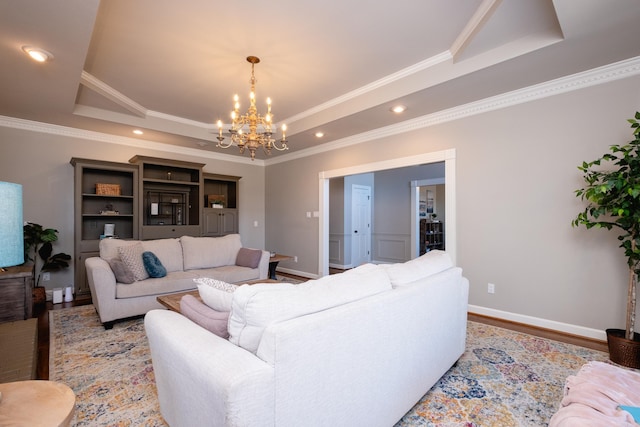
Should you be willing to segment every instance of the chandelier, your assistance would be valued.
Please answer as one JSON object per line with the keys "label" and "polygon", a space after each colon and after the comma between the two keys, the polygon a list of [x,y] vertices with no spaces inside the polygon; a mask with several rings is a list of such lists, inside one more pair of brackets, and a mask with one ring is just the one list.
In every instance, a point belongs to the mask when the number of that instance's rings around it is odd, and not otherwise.
{"label": "chandelier", "polygon": [[257,112],[256,104],[255,87],[256,81],[254,73],[254,65],[260,62],[259,58],[254,56],[250,56],[246,58],[251,65],[251,80],[250,104],[247,112],[243,115],[240,114],[240,107],[238,95],[234,95],[234,108],[231,114],[232,122],[230,131],[231,139],[226,143],[222,143],[225,139],[223,136],[223,124],[221,120],[218,120],[217,124],[219,131],[217,147],[226,149],[234,145],[238,147],[241,154],[248,149],[252,160],[254,160],[256,150],[261,147],[267,155],[271,155],[271,148],[281,151],[288,149],[286,137],[286,125],[282,124],[282,138],[279,142],[272,138],[273,132],[273,116],[271,112],[271,99],[267,97],[267,113],[263,116]]}

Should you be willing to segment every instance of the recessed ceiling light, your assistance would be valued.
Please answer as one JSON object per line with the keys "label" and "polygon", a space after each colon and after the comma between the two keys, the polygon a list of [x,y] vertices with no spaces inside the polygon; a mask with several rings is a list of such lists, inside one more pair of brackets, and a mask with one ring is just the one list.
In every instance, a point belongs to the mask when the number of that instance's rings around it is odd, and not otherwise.
{"label": "recessed ceiling light", "polygon": [[27,54],[34,60],[38,62],[44,62],[53,60],[53,55],[45,50],[40,48],[28,46],[22,46],[22,50]]}
{"label": "recessed ceiling light", "polygon": [[318,138],[322,138],[324,135],[324,133],[320,131],[319,131],[315,133],[315,136]]}
{"label": "recessed ceiling light", "polygon": [[137,135],[143,135],[144,132],[142,130],[136,129],[132,131],[134,132],[133,133]]}
{"label": "recessed ceiling light", "polygon": [[407,107],[403,105],[397,105],[393,107],[392,106],[391,111],[398,114],[403,112],[406,111]]}

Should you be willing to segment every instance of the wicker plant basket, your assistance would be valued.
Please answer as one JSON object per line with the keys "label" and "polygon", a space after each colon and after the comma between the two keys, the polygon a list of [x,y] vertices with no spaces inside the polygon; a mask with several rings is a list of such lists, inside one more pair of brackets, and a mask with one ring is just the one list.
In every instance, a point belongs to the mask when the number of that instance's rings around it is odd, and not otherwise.
{"label": "wicker plant basket", "polygon": [[629,340],[625,338],[625,331],[620,329],[607,329],[606,331],[609,351],[610,355],[610,360],[615,363],[629,368],[640,369],[640,334],[634,332],[634,340]]}
{"label": "wicker plant basket", "polygon": [[119,196],[121,193],[121,189],[119,184],[96,183],[96,194],[98,195],[102,195]]}
{"label": "wicker plant basket", "polygon": [[46,301],[46,291],[44,287],[34,287],[32,290],[32,300],[33,304],[44,304]]}

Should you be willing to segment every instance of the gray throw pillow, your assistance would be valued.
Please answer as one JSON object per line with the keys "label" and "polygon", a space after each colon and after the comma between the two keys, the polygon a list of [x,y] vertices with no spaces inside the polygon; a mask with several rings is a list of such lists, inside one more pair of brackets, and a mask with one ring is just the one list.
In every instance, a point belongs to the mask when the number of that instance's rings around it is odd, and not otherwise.
{"label": "gray throw pillow", "polygon": [[142,255],[144,251],[143,247],[141,243],[135,243],[135,244],[117,247],[120,258],[123,262],[133,274],[136,281],[144,280],[150,277],[144,266]]}
{"label": "gray throw pillow", "polygon": [[120,258],[113,258],[108,260],[107,260],[113,272],[118,283],[129,284],[133,283],[135,281],[135,277],[129,268],[124,264]]}
{"label": "gray throw pillow", "polygon": [[229,312],[222,312],[214,310],[197,300],[198,299],[191,295],[184,295],[180,302],[180,308],[181,314],[200,326],[213,333],[225,339],[229,337],[227,326]]}
{"label": "gray throw pillow", "polygon": [[236,266],[242,266],[252,268],[257,268],[259,264],[262,255],[262,251],[258,249],[249,249],[244,247],[239,249],[236,259]]}

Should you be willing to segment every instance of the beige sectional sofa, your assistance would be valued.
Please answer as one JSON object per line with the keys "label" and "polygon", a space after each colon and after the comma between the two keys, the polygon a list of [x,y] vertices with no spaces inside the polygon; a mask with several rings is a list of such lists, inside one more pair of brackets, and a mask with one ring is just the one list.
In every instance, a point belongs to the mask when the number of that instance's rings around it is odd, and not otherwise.
{"label": "beige sectional sofa", "polygon": [[[208,277],[234,283],[268,278],[269,251],[243,249],[239,233],[221,237],[198,237],[184,236],[176,238],[140,241],[105,239],[100,242],[100,256],[87,259],[85,263],[93,303],[105,328],[111,328],[115,320],[146,314],[149,310],[163,307],[156,301],[159,295],[191,290],[196,288],[195,278]],[[136,248],[140,249],[137,245],[141,246],[141,250],[153,253],[161,263],[166,272],[166,276],[158,278],[135,279],[132,283],[123,283],[116,280],[117,269],[114,264],[122,254]],[[247,266],[247,254],[256,256],[248,256],[259,263],[256,267]]]}

